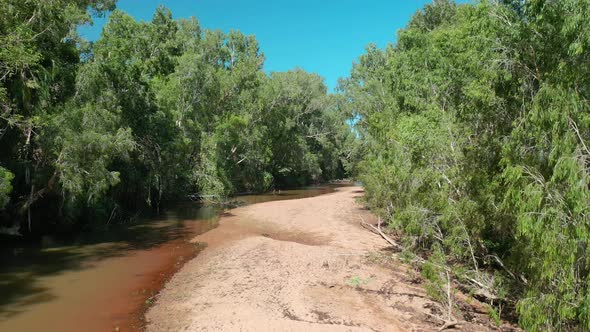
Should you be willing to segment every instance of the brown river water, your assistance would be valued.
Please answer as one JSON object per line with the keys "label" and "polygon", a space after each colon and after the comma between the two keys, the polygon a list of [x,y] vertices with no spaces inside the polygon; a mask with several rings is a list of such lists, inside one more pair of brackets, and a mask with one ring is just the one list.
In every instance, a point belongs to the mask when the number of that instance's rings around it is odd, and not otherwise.
{"label": "brown river water", "polygon": [[[158,218],[145,218],[132,224],[120,226],[113,230],[83,235],[67,244],[53,244],[38,248],[11,248],[0,251],[0,331],[26,332],[31,331],[61,332],[78,331],[141,331],[143,326],[143,314],[165,282],[189,260],[199,253],[203,246],[188,241],[194,237],[216,227],[223,210],[214,206],[204,206],[196,202],[183,202],[163,212]],[[233,199],[239,202],[249,204],[278,200],[310,197],[332,192],[334,187],[322,186],[298,190],[288,190],[273,194],[239,196]]]}

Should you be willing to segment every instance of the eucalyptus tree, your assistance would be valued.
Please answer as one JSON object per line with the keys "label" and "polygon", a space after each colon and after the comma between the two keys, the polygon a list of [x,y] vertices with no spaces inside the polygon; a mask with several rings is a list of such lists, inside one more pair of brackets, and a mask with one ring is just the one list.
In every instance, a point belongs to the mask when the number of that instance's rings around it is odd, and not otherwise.
{"label": "eucalyptus tree", "polygon": [[190,181],[196,186],[197,190],[213,195],[226,195],[239,190],[264,189],[255,183],[254,177],[260,174],[256,171],[263,156],[258,156],[258,149],[260,133],[256,125],[260,117],[260,107],[258,99],[258,88],[265,77],[261,70],[264,59],[254,38],[235,31],[226,34],[219,31],[205,31],[201,37],[188,48],[179,58],[175,72],[170,75],[159,95],[162,104],[169,108],[188,148]]}
{"label": "eucalyptus tree", "polygon": [[79,71],[76,101],[79,105],[106,110],[115,122],[117,127],[126,130],[132,143],[128,147],[127,152],[112,160],[126,186],[117,188],[114,194],[118,200],[131,207],[141,203],[141,198],[157,206],[164,193],[172,190],[177,184],[175,180],[179,162],[176,156],[182,149],[178,142],[179,136],[174,124],[173,114],[159,105],[157,98],[157,89],[174,70],[176,62],[182,51],[181,46],[175,41],[179,28],[168,10],[162,7],[155,12],[152,22],[137,22],[130,16],[117,10],[112,13],[100,39],[94,45],[88,59]]}

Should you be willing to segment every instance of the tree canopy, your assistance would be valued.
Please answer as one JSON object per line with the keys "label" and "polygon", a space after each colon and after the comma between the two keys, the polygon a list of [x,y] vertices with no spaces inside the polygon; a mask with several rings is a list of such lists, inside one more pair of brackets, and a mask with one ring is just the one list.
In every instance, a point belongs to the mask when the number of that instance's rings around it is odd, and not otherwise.
{"label": "tree canopy", "polygon": [[390,223],[390,227],[402,233],[405,247],[410,251],[430,257],[423,271],[433,282],[440,278],[441,266],[450,266],[462,280],[474,280],[499,299],[496,308],[515,302],[522,327],[532,331],[566,331],[590,329],[589,254],[589,149],[590,131],[589,112],[589,2],[584,0],[552,1],[488,1],[459,5],[447,0],[436,0],[417,13],[398,35],[397,42],[382,50],[370,45],[353,67],[350,77],[339,82],[350,114],[358,120],[355,125],[365,152],[358,167],[359,176],[367,190],[366,202]]}
{"label": "tree canopy", "polygon": [[[268,75],[262,70],[264,57],[255,38],[234,30],[228,33],[202,29],[196,18],[176,20],[165,6],[158,8],[149,22],[140,22],[114,7],[114,1],[23,1],[3,0],[0,4],[0,89],[0,206],[7,221],[16,220],[27,225],[27,231],[48,232],[58,223],[81,224],[91,220],[107,220],[113,211],[132,211],[144,205],[158,208],[162,201],[193,193],[220,198],[240,192],[262,192],[270,189],[304,185],[344,176],[342,142],[352,135],[333,96],[328,95],[322,78],[299,69]],[[113,9],[99,39],[92,44],[82,39],[76,33],[77,25],[89,22],[91,17]]]}
{"label": "tree canopy", "polygon": [[[162,202],[195,193],[220,198],[242,192],[262,192],[276,188],[292,187],[355,175],[366,189],[365,203],[399,235],[408,258],[420,258],[422,275],[429,281],[430,296],[442,299],[442,276],[448,273],[490,301],[490,312],[500,318],[503,307],[516,310],[520,325],[529,331],[590,331],[590,214],[590,0],[484,0],[466,4],[435,0],[416,13],[394,42],[382,49],[370,43],[334,94],[329,94],[321,76],[298,69],[267,74],[263,69],[265,58],[256,39],[236,31],[203,30],[196,18],[174,20],[169,10],[159,6],[150,22],[139,21],[115,8],[115,0],[0,0],[0,225],[19,223],[26,236],[40,235],[64,227],[83,227],[94,222],[121,221],[143,206],[159,209]],[[99,39],[91,43],[78,36],[76,28],[107,12],[111,13]]]}

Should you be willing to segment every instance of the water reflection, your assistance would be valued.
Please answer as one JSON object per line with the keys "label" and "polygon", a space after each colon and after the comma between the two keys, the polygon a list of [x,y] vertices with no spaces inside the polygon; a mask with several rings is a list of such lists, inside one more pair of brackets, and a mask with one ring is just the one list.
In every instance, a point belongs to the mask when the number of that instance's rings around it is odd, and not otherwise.
{"label": "water reflection", "polygon": [[[114,304],[112,299],[129,302],[132,296],[124,293],[138,284],[152,282],[161,273],[164,265],[190,258],[191,253],[199,249],[187,240],[217,226],[219,217],[225,211],[219,206],[209,205],[205,206],[191,201],[178,203],[155,218],[141,218],[137,223],[111,226],[108,230],[80,234],[68,239],[47,239],[37,248],[15,247],[0,249],[0,330],[27,330],[52,326],[61,330],[79,330],[79,325],[65,323],[72,320],[72,314],[84,320],[86,324],[95,324],[98,330],[113,326],[114,316],[123,322],[129,314],[128,303]],[[333,191],[334,186],[322,186],[297,190],[289,190],[260,195],[238,196],[232,200],[235,205],[251,204],[277,200],[311,197]],[[141,303],[145,298],[135,296],[132,303]],[[102,306],[103,315],[97,315],[95,306]],[[103,321],[91,322],[91,318]],[[64,323],[58,326],[56,322]]]}

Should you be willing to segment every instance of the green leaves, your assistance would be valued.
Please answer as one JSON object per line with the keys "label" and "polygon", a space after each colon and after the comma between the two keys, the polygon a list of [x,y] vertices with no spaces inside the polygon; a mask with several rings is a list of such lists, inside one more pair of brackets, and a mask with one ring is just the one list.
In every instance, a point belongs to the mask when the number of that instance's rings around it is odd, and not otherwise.
{"label": "green leaves", "polygon": [[537,93],[531,109],[522,125],[513,131],[513,141],[505,148],[508,158],[505,162],[514,166],[507,167],[504,175],[508,185],[505,208],[516,216],[517,236],[523,243],[522,249],[527,260],[526,268],[532,284],[526,295],[535,299],[534,303],[527,300],[522,302],[519,309],[524,321],[539,330],[563,324],[574,319],[580,310],[585,311],[590,309],[584,307],[586,275],[579,272],[586,270],[588,263],[586,250],[590,233],[590,220],[586,217],[590,200],[588,185],[590,179],[586,165],[590,155],[586,148],[589,127],[584,115],[588,109],[588,105],[579,99],[575,92],[546,85]]}
{"label": "green leaves", "polygon": [[[286,73],[274,73],[268,78],[262,71],[263,58],[255,38],[233,30],[227,34],[220,31],[201,30],[196,20],[173,21],[168,10],[159,7],[151,23],[137,22],[125,13],[117,11],[113,13],[93,51],[94,56],[82,67],[78,76],[78,103],[97,106],[111,113],[121,128],[129,128],[136,148],[130,153],[130,160],[119,165],[123,182],[128,181],[138,185],[149,203],[158,202],[162,196],[173,195],[180,188],[220,197],[243,191],[264,191],[274,186],[299,185],[343,175],[339,152],[342,134],[350,131],[326,94],[326,88],[321,77],[298,70]],[[152,193],[158,193],[157,200]]]}
{"label": "green leaves", "polygon": [[282,186],[300,186],[312,181],[317,181],[343,176],[342,165],[340,161],[340,149],[347,134],[351,131],[344,123],[345,118],[335,108],[334,99],[329,98],[326,94],[327,89],[320,76],[297,69],[288,72],[280,73],[272,73],[263,90],[263,96],[265,105],[263,121],[268,132],[267,140],[271,142],[272,159],[269,171],[275,178],[277,185]]}
{"label": "green leaves", "polygon": [[[471,278],[483,275],[482,269],[505,266],[523,279],[507,272],[504,294],[514,294],[522,327],[532,331],[564,331],[590,329],[588,298],[590,220],[587,216],[590,204],[589,149],[590,135],[587,25],[585,12],[590,4],[587,0],[547,1],[488,1],[467,5],[456,5],[447,1],[435,1],[416,14],[407,27],[399,32],[397,43],[382,51],[370,46],[341,86],[346,96],[348,113],[359,118],[355,127],[363,141],[364,157],[358,168],[367,192],[366,200],[373,209],[390,221],[390,226],[404,234],[404,244],[417,251],[436,254],[439,262],[454,265],[461,263],[463,272]],[[503,263],[498,266],[488,257],[501,257]]]}
{"label": "green leaves", "polygon": [[115,9],[113,0],[89,1],[26,1],[0,0],[0,140],[0,162],[5,168],[0,168],[0,209],[13,197],[9,215],[15,220],[29,220],[22,212],[30,213],[43,200],[44,214],[68,221],[90,215],[97,217],[108,207],[119,206],[130,211],[146,203],[158,209],[161,201],[194,192],[221,197],[244,191],[265,191],[275,187],[301,185],[343,176],[344,142],[354,142],[354,138],[333,98],[328,96],[322,77],[299,70],[267,76],[262,69],[264,57],[255,38],[236,31],[227,32],[202,30],[196,19],[174,20],[169,9],[159,6],[150,22],[141,22],[119,10],[112,11],[99,39],[93,44],[81,40],[75,31],[77,25],[89,23],[91,16]]}
{"label": "green leaves", "polygon": [[0,167],[0,211],[4,209],[8,202],[9,202],[10,196],[9,196],[13,188],[11,182],[14,177],[14,175],[3,167]]}
{"label": "green leaves", "polygon": [[57,127],[52,128],[57,134],[55,138],[57,144],[55,152],[57,154],[56,171],[60,174],[59,181],[66,197],[73,200],[84,199],[88,205],[102,197],[110,187],[117,185],[120,181],[120,172],[111,169],[111,165],[114,160],[124,160],[129,158],[129,154],[136,146],[129,129],[117,128],[115,117],[106,110],[87,105],[82,108],[72,109],[56,119],[52,125]]}
{"label": "green leaves", "polygon": [[[0,201],[3,208],[9,194],[13,200],[9,211],[4,215],[14,221],[23,220],[23,211],[30,211],[36,207],[35,203],[41,199],[52,199],[59,191],[56,183],[61,171],[57,170],[61,161],[55,149],[60,138],[56,135],[66,129],[57,126],[53,123],[75,93],[76,68],[80,61],[80,55],[76,45],[79,38],[75,32],[77,25],[90,22],[89,10],[98,15],[104,10],[111,10],[114,6],[114,0],[90,1],[86,0],[68,1],[28,1],[0,0],[0,109],[0,163],[11,171],[2,171]],[[45,204],[56,208],[48,214],[56,214],[59,204]],[[11,174],[14,174],[14,189],[10,187]],[[114,174],[108,178],[115,179]]]}

